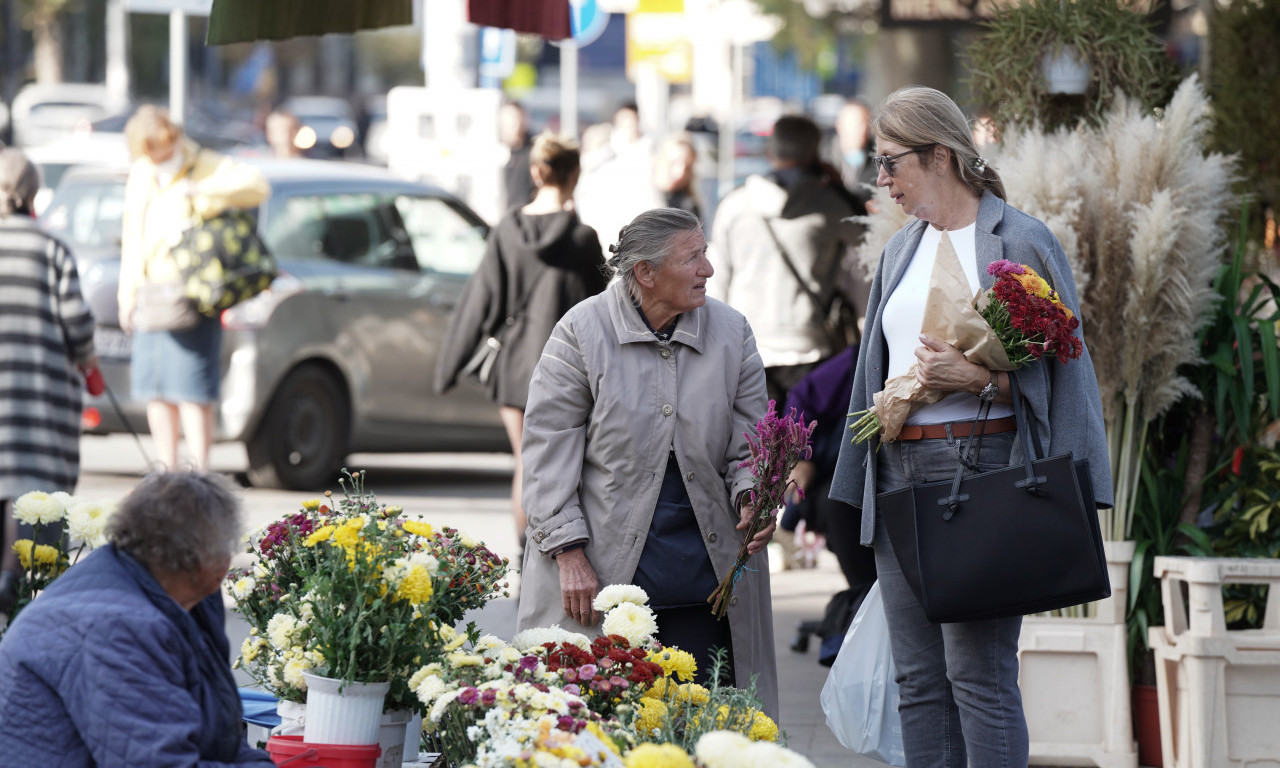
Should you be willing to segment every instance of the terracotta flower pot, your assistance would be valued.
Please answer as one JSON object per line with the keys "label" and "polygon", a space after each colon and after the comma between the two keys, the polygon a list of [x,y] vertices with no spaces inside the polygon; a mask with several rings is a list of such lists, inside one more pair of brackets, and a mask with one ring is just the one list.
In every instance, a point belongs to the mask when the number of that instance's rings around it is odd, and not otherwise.
{"label": "terracotta flower pot", "polygon": [[1131,702],[1134,731],[1138,747],[1138,761],[1140,765],[1152,768],[1163,768],[1164,764],[1162,750],[1157,686],[1136,684],[1132,688],[1132,698]]}

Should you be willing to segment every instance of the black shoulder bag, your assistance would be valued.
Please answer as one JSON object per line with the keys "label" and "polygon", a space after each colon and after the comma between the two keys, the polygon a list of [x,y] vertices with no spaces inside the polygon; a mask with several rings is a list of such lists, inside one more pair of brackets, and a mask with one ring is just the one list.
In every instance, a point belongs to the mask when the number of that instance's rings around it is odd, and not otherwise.
{"label": "black shoulder bag", "polygon": [[[1038,441],[1032,440],[1013,373],[1009,375],[1018,435],[1023,444],[1024,464],[994,471],[965,475],[965,467],[982,437],[968,440],[954,479],[921,484],[879,494],[877,503],[903,574],[932,622],[953,622],[980,620],[1035,613],[1102,599],[1112,594],[1087,459],[1073,460],[1070,453],[1041,459]],[[985,422],[991,404],[985,403],[978,420]]]}
{"label": "black shoulder bag", "polygon": [[534,292],[534,288],[538,285],[549,269],[544,265],[538,275],[523,296],[519,305],[513,313],[508,314],[500,326],[481,340],[462,369],[462,374],[475,378],[481,385],[487,385],[492,377],[492,373],[506,336],[523,313]]}

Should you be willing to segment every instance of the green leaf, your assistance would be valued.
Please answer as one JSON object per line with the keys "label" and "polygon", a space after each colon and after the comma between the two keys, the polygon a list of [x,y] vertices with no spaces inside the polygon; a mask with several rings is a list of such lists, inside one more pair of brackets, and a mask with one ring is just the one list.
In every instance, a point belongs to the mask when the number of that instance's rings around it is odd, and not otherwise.
{"label": "green leaf", "polygon": [[1280,418],[1280,354],[1277,350],[1277,343],[1274,324],[1269,321],[1259,322],[1258,331],[1260,341],[1261,353],[1272,418]]}

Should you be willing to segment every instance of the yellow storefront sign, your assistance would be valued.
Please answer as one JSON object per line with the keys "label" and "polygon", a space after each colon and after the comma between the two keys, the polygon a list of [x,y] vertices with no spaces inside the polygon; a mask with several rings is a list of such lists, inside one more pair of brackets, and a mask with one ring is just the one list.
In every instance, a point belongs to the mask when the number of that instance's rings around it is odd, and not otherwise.
{"label": "yellow storefront sign", "polygon": [[636,10],[627,16],[627,78],[634,80],[638,67],[653,66],[669,83],[689,83],[692,75],[692,47],[688,38],[684,13],[684,0],[639,0]]}

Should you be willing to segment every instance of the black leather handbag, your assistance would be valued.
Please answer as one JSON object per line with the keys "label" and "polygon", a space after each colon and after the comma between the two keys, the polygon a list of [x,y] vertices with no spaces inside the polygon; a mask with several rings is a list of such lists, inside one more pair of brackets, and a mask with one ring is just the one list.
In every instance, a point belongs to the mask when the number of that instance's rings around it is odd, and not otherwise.
{"label": "black leather handbag", "polygon": [[[954,479],[914,485],[877,495],[878,507],[905,578],[932,622],[954,622],[990,619],[1041,612],[1102,599],[1112,594],[1087,460],[1074,460],[1069,453],[1041,459],[1038,442],[1032,440],[1014,375],[1009,374],[1017,428],[1023,448],[1024,464],[994,471],[965,475],[965,466],[976,442],[980,451],[981,438],[968,440]],[[979,417],[985,420],[990,404]]]}

